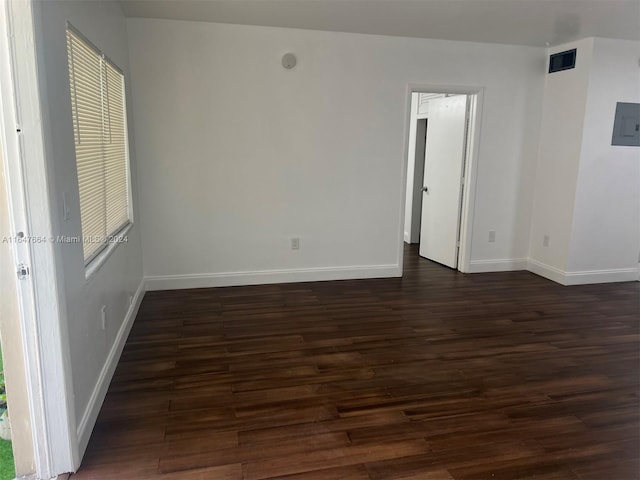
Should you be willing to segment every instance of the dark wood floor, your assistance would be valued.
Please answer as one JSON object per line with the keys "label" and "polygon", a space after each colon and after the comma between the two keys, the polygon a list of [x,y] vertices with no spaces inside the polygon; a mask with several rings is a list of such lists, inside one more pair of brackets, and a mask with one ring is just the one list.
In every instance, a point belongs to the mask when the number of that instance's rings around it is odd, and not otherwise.
{"label": "dark wood floor", "polygon": [[624,480],[639,478],[639,355],[640,283],[563,287],[526,272],[464,275],[419,258],[414,247],[406,251],[404,278],[155,292],[147,293],[118,367],[81,469],[71,480],[103,479],[164,480],[308,479],[357,480],[573,479]]}

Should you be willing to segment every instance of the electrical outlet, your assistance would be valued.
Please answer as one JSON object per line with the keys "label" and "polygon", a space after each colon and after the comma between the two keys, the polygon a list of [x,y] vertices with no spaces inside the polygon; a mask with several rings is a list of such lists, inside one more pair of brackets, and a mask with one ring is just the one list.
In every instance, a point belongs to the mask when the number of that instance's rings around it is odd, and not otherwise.
{"label": "electrical outlet", "polygon": [[494,243],[496,239],[496,232],[494,231],[489,231],[488,242],[490,243]]}
{"label": "electrical outlet", "polygon": [[300,240],[298,237],[295,237],[291,238],[291,248],[292,250],[296,250],[300,249]]}
{"label": "electrical outlet", "polygon": [[101,308],[101,324],[102,330],[106,330],[106,324],[107,320],[106,315],[106,305],[103,305]]}
{"label": "electrical outlet", "polygon": [[549,235],[544,235],[543,238],[543,245],[544,247],[548,247],[550,242],[550,238]]}

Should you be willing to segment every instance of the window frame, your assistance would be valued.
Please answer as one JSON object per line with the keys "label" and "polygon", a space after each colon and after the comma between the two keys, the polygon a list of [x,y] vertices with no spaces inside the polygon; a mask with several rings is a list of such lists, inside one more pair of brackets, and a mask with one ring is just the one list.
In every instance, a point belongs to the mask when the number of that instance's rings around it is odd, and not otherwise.
{"label": "window frame", "polygon": [[[126,77],[122,69],[72,24],[67,21],[65,31],[67,36],[69,31],[83,42],[100,57],[101,61],[107,64],[122,76],[122,102],[124,145],[124,159],[127,212],[127,221],[113,232],[107,232],[105,240],[98,249],[86,258],[84,258],[84,237],[85,233],[82,229],[82,217],[80,220],[82,252],[86,279],[90,277],[100,268],[121,242],[109,240],[114,237],[126,237],[134,223],[133,196],[131,174],[130,149],[128,119]],[[74,94],[71,87],[72,75],[75,83],[75,73],[72,69],[72,65],[67,62],[67,77],[69,84],[69,91],[72,114],[72,128],[74,132],[74,159],[76,167],[76,175],[79,199],[81,203],[80,197],[78,171],[78,162],[76,148],[75,133],[77,118],[76,107],[74,107],[76,100],[72,98]],[[101,79],[100,86],[101,96],[105,86],[105,80]],[[105,161],[103,152],[103,162]]]}

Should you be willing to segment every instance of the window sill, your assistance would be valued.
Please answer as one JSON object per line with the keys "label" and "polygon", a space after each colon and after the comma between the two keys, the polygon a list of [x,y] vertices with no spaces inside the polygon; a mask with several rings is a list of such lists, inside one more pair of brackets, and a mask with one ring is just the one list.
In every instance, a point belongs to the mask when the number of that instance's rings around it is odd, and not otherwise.
{"label": "window sill", "polygon": [[[85,279],[88,281],[97,273],[111,255],[118,247],[122,243],[127,243],[125,242],[110,242],[101,252],[86,265],[85,270]],[[132,221],[112,236],[127,236],[133,226]]]}

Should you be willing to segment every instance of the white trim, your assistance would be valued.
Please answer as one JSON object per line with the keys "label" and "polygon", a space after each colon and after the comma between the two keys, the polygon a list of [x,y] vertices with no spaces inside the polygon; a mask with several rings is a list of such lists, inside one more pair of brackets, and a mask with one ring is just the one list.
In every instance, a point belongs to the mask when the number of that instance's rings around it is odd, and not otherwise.
{"label": "white trim", "polygon": [[565,285],[565,277],[566,273],[561,270],[533,259],[529,258],[527,264],[527,270],[533,273],[558,283]]}
{"label": "white trim", "polygon": [[588,271],[566,272],[566,285],[576,285],[600,283],[612,283],[632,281],[637,281],[639,273],[637,268],[628,268],[624,269],[618,269],[600,270]]}
{"label": "white trim", "polygon": [[410,234],[408,232],[404,231],[404,242],[409,244],[411,243]]}
{"label": "white trim", "polygon": [[640,273],[639,268],[629,268],[600,270],[582,271],[567,272],[533,259],[529,259],[527,269],[531,272],[566,286],[575,285],[603,283],[611,283],[633,281],[637,281]]}
{"label": "white trim", "polygon": [[470,261],[467,273],[501,272],[508,271],[516,271],[527,270],[528,260],[527,258],[518,258],[514,259],[501,259],[479,260],[474,260]]}
{"label": "white trim", "polygon": [[478,171],[480,136],[484,88],[477,88],[466,92],[470,99],[468,132],[467,130],[464,175],[464,182],[460,229],[460,239],[458,259],[458,270],[464,273],[469,271],[470,267],[474,216],[475,212],[476,190]]}
{"label": "white trim", "polygon": [[[86,283],[97,273],[106,262],[107,260],[118,247],[121,242],[108,242],[106,247],[99,251],[97,255],[85,266],[85,277]],[[133,227],[133,224],[130,220],[125,226],[116,233],[107,237],[122,237],[127,236]]]}
{"label": "white trim", "polygon": [[312,268],[304,269],[271,270],[257,271],[215,273],[188,275],[149,276],[145,277],[145,283],[147,291],[162,290],[217,287],[304,282],[356,279],[398,277],[402,276],[402,264],[396,265],[384,265]]}
{"label": "white trim", "polygon": [[420,84],[409,83],[407,87],[405,103],[404,132],[404,138],[401,209],[399,232],[399,246],[397,254],[398,262],[402,271],[405,233],[404,234],[405,214],[409,145],[409,133],[411,118],[411,98],[413,93],[438,93],[467,95],[471,101],[469,113],[469,125],[467,135],[467,148],[465,153],[464,182],[460,228],[460,248],[458,256],[458,270],[464,273],[470,272],[471,251],[476,190],[482,111],[484,87],[478,86],[467,86]]}
{"label": "white trim", "polygon": [[92,431],[105,398],[110,383],[121,354],[137,314],[145,292],[145,282],[142,280],[135,293],[131,304],[128,310],[101,371],[82,417],[78,425],[77,432],[80,454],[83,455],[87,447]]}

